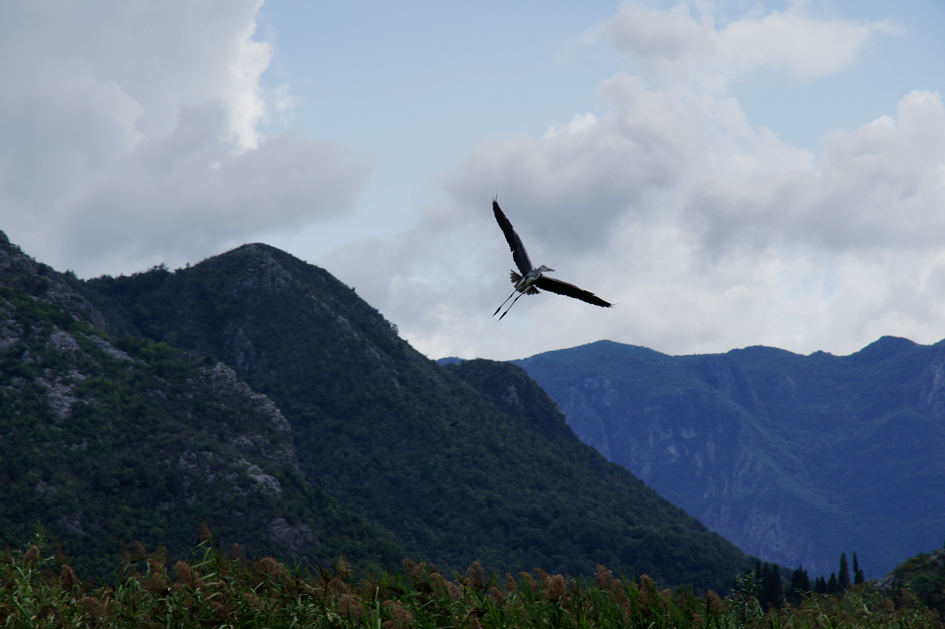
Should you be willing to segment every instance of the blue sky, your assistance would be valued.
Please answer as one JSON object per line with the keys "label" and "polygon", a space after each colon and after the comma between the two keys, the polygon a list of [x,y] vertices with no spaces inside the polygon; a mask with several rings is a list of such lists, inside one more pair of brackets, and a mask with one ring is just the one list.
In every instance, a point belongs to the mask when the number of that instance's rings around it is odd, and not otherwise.
{"label": "blue sky", "polygon": [[288,83],[299,100],[289,121],[315,135],[339,138],[362,154],[375,155],[378,160],[370,188],[359,206],[362,212],[334,227],[331,241],[310,240],[308,244],[327,252],[337,241],[363,234],[385,236],[411,222],[414,207],[432,201],[437,194],[434,180],[482,139],[520,133],[543,134],[552,123],[593,107],[593,91],[600,80],[615,73],[621,65],[617,53],[601,43],[581,44],[586,33],[613,13],[614,3],[461,3],[418,2],[406,7],[394,4],[333,3],[329,6],[290,2],[268,2],[260,12],[261,32],[272,36],[275,63],[262,80],[271,88]]}
{"label": "blue sky", "polygon": [[[162,262],[177,268],[247,242],[265,241],[333,272],[399,326],[402,334],[428,356],[515,358],[605,338],[673,353],[714,352],[763,343],[799,352],[849,353],[887,333],[929,344],[945,338],[945,92],[945,5],[939,2],[533,2],[308,3],[270,0],[69,3],[51,0],[42,4],[13,1],[0,10],[0,228],[38,260],[87,276],[136,272]],[[489,210],[494,193],[527,244],[533,262],[556,268],[556,275],[620,304],[608,311],[553,295],[523,298],[500,324],[489,316],[509,291],[511,257]]]}

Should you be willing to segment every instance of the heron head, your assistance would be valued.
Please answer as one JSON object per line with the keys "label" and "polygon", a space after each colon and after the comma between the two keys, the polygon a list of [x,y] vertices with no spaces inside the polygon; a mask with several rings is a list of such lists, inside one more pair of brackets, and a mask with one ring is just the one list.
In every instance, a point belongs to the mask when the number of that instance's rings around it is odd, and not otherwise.
{"label": "heron head", "polygon": [[539,269],[542,273],[547,272],[554,272],[555,270],[551,268],[544,265],[540,265]]}

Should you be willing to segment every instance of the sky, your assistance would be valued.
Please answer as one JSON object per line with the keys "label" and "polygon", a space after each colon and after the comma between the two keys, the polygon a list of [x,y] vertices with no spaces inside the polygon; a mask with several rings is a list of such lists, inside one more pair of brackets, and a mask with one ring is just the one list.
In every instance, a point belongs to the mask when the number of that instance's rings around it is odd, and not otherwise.
{"label": "sky", "polygon": [[[0,13],[0,229],[37,260],[82,276],[132,274],[162,263],[176,269],[249,242],[265,242],[328,270],[398,326],[401,335],[428,357],[513,359],[605,339],[677,354],[720,352],[755,345],[847,355],[888,334],[927,344],[945,339],[945,4],[937,0],[606,2],[302,2],[286,0],[100,0],[7,0]],[[511,254],[490,210],[495,195],[537,264],[617,305],[607,310],[553,294],[523,297],[501,323],[491,315],[510,291]]]}

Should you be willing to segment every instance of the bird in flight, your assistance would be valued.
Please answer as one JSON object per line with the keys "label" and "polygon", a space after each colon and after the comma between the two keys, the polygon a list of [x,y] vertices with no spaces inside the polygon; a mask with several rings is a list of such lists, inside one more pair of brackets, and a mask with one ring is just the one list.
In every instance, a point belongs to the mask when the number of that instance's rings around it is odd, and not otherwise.
{"label": "bird in flight", "polygon": [[493,203],[493,210],[497,221],[504,234],[513,255],[513,259],[521,274],[511,271],[510,278],[515,287],[512,294],[496,309],[494,317],[517,291],[519,293],[501,316],[500,320],[505,316],[517,300],[524,294],[534,295],[539,293],[538,289],[552,292],[581,300],[591,304],[603,307],[612,307],[611,303],[607,302],[588,291],[566,282],[545,276],[544,272],[554,272],[554,270],[543,265],[533,269],[522,241],[503,212],[494,198]]}

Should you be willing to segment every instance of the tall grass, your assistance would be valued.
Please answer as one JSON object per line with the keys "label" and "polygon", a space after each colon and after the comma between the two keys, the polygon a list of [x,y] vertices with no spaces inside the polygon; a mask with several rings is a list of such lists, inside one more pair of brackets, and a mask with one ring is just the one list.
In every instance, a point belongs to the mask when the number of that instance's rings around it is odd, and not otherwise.
{"label": "tall grass", "polygon": [[894,601],[862,585],[848,589],[842,597],[814,596],[793,607],[762,611],[744,582],[725,600],[711,591],[704,597],[696,597],[684,589],[659,589],[653,579],[622,580],[600,565],[593,581],[579,581],[544,572],[489,577],[477,562],[465,574],[443,575],[434,566],[405,561],[405,570],[357,577],[342,558],[334,567],[289,568],[270,557],[252,561],[244,557],[237,546],[226,556],[206,540],[199,545],[190,564],[181,560],[168,570],[164,549],[148,552],[139,544],[128,551],[111,584],[80,580],[60,553],[48,556],[41,535],[26,551],[11,551],[3,557],[0,597],[0,627],[203,628],[303,628],[415,629],[437,628],[634,629],[825,628],[942,628],[938,615],[923,608],[909,595]]}

